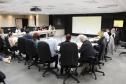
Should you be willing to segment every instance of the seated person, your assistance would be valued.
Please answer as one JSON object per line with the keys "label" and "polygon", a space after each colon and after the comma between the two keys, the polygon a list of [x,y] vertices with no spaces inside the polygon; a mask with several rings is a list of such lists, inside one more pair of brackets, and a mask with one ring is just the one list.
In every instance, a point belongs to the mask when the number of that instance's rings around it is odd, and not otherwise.
{"label": "seated person", "polygon": [[25,25],[22,29],[21,27],[21,32],[25,32],[26,28],[26,27]]}
{"label": "seated person", "polygon": [[55,61],[55,68],[57,68],[58,60],[58,55],[56,51],[57,51],[57,41],[52,37],[50,37],[44,40],[44,41],[48,43],[50,48],[51,54],[52,58],[51,56],[52,61]]}
{"label": "seated person", "polygon": [[21,31],[19,27],[17,29],[16,27],[15,33],[21,33]]}
{"label": "seated person", "polygon": [[13,36],[12,32],[11,34],[10,32],[8,35],[8,40],[11,48],[15,47],[18,40],[18,38]]}
{"label": "seated person", "polygon": [[[82,41],[82,44],[79,50],[80,54],[80,57],[79,62],[82,63],[86,61],[87,61],[88,58],[96,56],[96,51],[93,47],[91,43],[85,35],[79,35],[78,37],[80,41],[81,43]],[[87,59],[86,60],[86,58],[87,58]]]}
{"label": "seated person", "polygon": [[8,45],[9,48],[12,52],[12,57],[15,57],[15,50],[16,52],[18,48],[17,47],[18,38],[13,36],[13,34],[11,33],[9,33],[8,37],[9,47]]}
{"label": "seated person", "polygon": [[2,39],[4,39],[4,31],[0,26],[0,34]]}
{"label": "seated person", "polygon": [[[58,45],[61,46],[62,44],[62,43],[66,42],[70,42],[71,40],[71,35],[69,34],[66,35],[66,40]],[[63,75],[65,70],[64,69],[62,66],[60,70],[61,75]]]}
{"label": "seated person", "polygon": [[[65,38],[66,38],[64,42],[70,42],[71,40],[71,35],[69,34],[67,34]],[[59,44],[59,45],[60,46],[62,43]]]}
{"label": "seated person", "polygon": [[37,48],[39,40],[40,40],[40,35],[38,33],[34,33],[33,36],[33,40],[36,46],[36,48]]}
{"label": "seated person", "polygon": [[105,37],[104,36],[104,32],[102,31],[98,33],[99,37],[98,35],[99,40],[97,41],[96,41],[98,45],[94,46],[94,47],[99,53],[100,54],[101,53],[103,48],[103,43],[102,45],[103,40]]}
{"label": "seated person", "polygon": [[33,39],[31,35],[29,34],[29,30],[27,28],[26,33],[23,37],[26,39]]}
{"label": "seated person", "polygon": [[65,42],[70,42],[71,40],[71,36],[72,35],[68,34],[67,33]]}

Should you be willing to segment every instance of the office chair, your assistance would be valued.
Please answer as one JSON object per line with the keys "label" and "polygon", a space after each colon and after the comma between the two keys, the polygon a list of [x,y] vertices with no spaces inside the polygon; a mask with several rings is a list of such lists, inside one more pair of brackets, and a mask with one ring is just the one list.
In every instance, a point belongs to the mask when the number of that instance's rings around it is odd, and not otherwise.
{"label": "office chair", "polygon": [[78,59],[78,48],[76,44],[71,42],[65,42],[61,44],[60,49],[61,58],[60,59],[61,66],[65,71],[65,77],[63,81],[63,84],[65,84],[65,81],[69,78],[71,77],[72,78],[76,81],[78,82],[76,83],[80,83],[80,81],[76,78],[74,73],[72,73],[71,68],[75,68],[75,73],[77,73]]}
{"label": "office chair", "polygon": [[[22,54],[26,54],[25,45],[25,38],[21,37],[19,37],[18,40],[18,46],[19,54],[20,58],[22,58]],[[26,63],[25,62],[25,64],[26,64]]]}
{"label": "office chair", "polygon": [[[90,65],[86,67],[85,68],[84,70],[88,69],[86,68],[89,67],[89,68],[86,72],[90,73],[91,72],[94,76],[96,81],[97,78],[96,73],[96,72],[101,73],[102,73],[104,77],[105,73],[103,71],[99,71],[97,68],[98,63],[99,65],[98,55],[94,56],[91,56],[85,57],[85,61],[82,63],[88,63]],[[81,74],[83,75],[82,71]]]}
{"label": "office chair", "polygon": [[25,45],[26,55],[27,53],[26,57],[26,61],[27,61],[29,65],[28,64],[28,69],[32,68],[31,67],[31,66],[36,65],[38,67],[37,63],[38,59],[38,58],[36,50],[35,43],[31,40],[27,40],[29,39],[25,40]]}
{"label": "office chair", "polygon": [[1,84],[1,83],[6,84],[4,80],[5,80],[6,76],[3,72],[0,71],[0,83]]}
{"label": "office chair", "polygon": [[4,47],[4,43],[2,38],[1,37],[0,35],[0,52],[3,52]]}
{"label": "office chair", "polygon": [[[126,50],[126,42],[122,42],[121,46],[125,48]],[[123,54],[126,54],[126,51],[122,51],[124,52],[121,52],[120,51],[119,56]]]}
{"label": "office chair", "polygon": [[46,64],[47,62],[47,68],[44,68],[45,71],[43,73],[43,77],[45,77],[45,74],[48,72],[50,72],[56,75],[57,77],[57,73],[54,71],[52,70],[57,68],[51,68],[50,65],[53,61],[54,63],[54,60],[51,60],[51,52],[49,46],[46,42],[41,41],[41,42],[38,43],[38,47],[37,50],[39,59],[38,64]]}

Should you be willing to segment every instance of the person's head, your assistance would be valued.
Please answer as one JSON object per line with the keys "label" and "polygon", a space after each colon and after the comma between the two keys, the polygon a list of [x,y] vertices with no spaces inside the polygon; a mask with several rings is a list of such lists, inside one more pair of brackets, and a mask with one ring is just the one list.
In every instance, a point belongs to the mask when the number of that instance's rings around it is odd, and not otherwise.
{"label": "person's head", "polygon": [[107,27],[106,32],[110,32],[110,31]]}
{"label": "person's head", "polygon": [[88,40],[87,36],[83,35],[79,35],[78,37],[81,42],[83,43],[84,41]]}
{"label": "person's head", "polygon": [[8,37],[11,37],[12,35],[12,33],[10,33],[9,32]]}
{"label": "person's head", "polygon": [[72,35],[68,34],[66,36],[66,41],[70,41],[71,40],[71,36]]}
{"label": "person's head", "polygon": [[111,31],[112,34],[115,33],[116,29],[115,31],[115,28],[112,28]]}
{"label": "person's head", "polygon": [[98,34],[100,38],[104,37],[104,33],[105,32],[101,31],[99,32],[98,33]]}
{"label": "person's head", "polygon": [[40,35],[38,33],[34,33],[33,35],[33,39],[36,40],[40,40]]}
{"label": "person's head", "polygon": [[26,32],[27,35],[29,32],[29,30],[27,28],[25,32]]}

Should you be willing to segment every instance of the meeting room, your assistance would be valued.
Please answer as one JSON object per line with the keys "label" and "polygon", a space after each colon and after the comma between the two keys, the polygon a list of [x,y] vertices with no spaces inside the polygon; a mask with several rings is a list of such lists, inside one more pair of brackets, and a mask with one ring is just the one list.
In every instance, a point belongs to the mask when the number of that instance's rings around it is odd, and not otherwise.
{"label": "meeting room", "polygon": [[125,77],[126,79],[126,17],[126,10],[125,6],[126,0],[62,0],[64,1],[58,0],[0,0],[0,84],[125,84],[126,82]]}

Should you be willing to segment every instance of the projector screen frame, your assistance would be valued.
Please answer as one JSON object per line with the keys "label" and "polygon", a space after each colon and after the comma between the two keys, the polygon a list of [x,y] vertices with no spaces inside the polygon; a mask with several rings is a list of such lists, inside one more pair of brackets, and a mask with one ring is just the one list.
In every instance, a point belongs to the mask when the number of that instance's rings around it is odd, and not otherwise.
{"label": "projector screen frame", "polygon": [[[123,28],[124,26],[124,20],[122,19],[114,19],[113,22],[113,27],[118,28]],[[114,25],[114,21],[123,21],[123,22],[122,25],[123,23],[122,27],[116,26]]]}
{"label": "projector screen frame", "polygon": [[75,16],[77,15],[74,16],[74,15],[70,18],[72,18],[72,26],[71,24],[72,29],[71,33],[74,35],[85,34],[83,35],[92,36],[98,36],[98,34],[91,34],[79,33],[73,33],[73,17],[99,17],[101,18],[100,26],[101,26],[99,31],[97,32],[101,31],[102,27],[102,17],[104,16],[100,15],[79,15]]}

